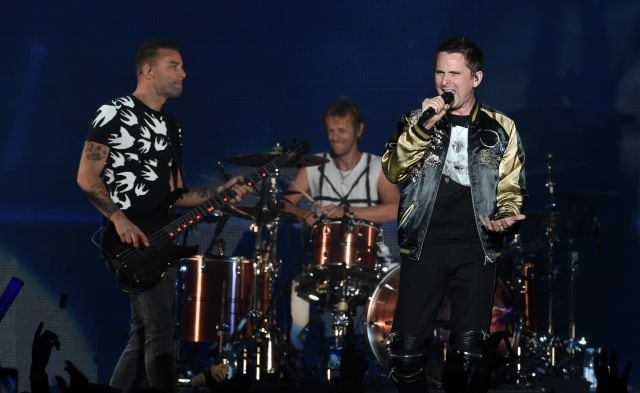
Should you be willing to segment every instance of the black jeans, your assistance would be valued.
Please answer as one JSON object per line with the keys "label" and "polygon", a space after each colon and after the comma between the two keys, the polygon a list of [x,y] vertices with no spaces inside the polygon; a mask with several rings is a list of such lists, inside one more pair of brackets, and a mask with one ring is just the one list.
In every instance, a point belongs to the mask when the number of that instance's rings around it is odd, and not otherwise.
{"label": "black jeans", "polygon": [[486,264],[480,241],[472,243],[450,244],[424,244],[420,261],[417,263],[403,259],[401,264],[399,292],[394,318],[392,331],[416,337],[421,346],[426,345],[433,332],[434,324],[441,304],[445,296],[449,299],[451,310],[450,323],[451,331],[463,332],[468,331],[488,331],[491,319],[492,303],[496,274],[495,264]]}
{"label": "black jeans", "polygon": [[128,342],[119,359],[111,378],[110,385],[125,393],[134,392],[138,390],[140,386],[147,386],[160,389],[167,392],[174,392],[176,384],[175,359],[175,286],[177,269],[174,265],[167,269],[166,274],[156,286],[149,290],[140,294],[129,294],[131,309],[131,322]]}

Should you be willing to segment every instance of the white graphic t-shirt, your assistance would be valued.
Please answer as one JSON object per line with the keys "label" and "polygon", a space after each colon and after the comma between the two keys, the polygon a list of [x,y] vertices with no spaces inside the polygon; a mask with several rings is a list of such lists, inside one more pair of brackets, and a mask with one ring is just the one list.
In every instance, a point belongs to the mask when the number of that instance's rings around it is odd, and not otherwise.
{"label": "white graphic t-shirt", "polygon": [[160,206],[170,192],[170,180],[171,170],[177,157],[181,155],[182,136],[180,126],[172,116],[165,112],[154,111],[133,96],[125,96],[113,100],[109,103],[101,106],[92,121],[87,140],[108,146],[110,150],[102,175],[113,202],[129,215],[147,214]]}
{"label": "white graphic t-shirt", "polygon": [[470,182],[468,170],[468,128],[454,124],[451,129],[450,142],[443,170],[443,174],[449,177],[457,183],[466,186],[470,186]]}

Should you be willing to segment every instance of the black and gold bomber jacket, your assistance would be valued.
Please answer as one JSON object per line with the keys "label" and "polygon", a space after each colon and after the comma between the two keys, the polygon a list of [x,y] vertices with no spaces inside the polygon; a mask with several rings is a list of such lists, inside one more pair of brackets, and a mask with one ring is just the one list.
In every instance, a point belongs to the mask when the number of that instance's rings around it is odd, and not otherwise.
{"label": "black and gold bomber jacket", "polygon": [[[513,120],[488,106],[477,101],[471,113],[468,136],[469,176],[476,224],[485,255],[485,263],[492,263],[503,246],[504,235],[486,231],[477,216],[484,215],[496,219],[519,214],[527,197],[524,168],[525,158],[523,148]],[[430,129],[424,129],[420,120],[421,109],[406,114],[401,120],[397,131],[385,147],[382,163],[384,173],[388,180],[401,185],[402,195],[399,208],[398,239],[401,254],[407,259],[418,262],[436,198],[448,147],[451,125],[446,115]]]}

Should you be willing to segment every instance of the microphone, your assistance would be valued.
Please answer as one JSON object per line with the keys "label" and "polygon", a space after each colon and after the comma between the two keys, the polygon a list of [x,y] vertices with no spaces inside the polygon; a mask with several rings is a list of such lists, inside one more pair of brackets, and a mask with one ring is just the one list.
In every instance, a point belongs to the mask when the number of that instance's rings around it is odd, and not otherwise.
{"label": "microphone", "polygon": [[[420,118],[421,122],[422,123],[426,122],[428,119],[435,115],[435,109],[431,107],[428,107],[423,113]],[[454,96],[452,92],[448,91],[446,91],[439,96],[444,100],[445,104],[450,104],[454,101]]]}

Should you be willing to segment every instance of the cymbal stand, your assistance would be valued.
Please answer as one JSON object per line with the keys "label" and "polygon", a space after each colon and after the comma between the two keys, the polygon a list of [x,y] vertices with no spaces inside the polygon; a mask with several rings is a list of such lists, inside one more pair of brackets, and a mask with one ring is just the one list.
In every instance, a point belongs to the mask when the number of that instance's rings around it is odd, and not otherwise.
{"label": "cymbal stand", "polygon": [[572,237],[569,241],[571,246],[570,255],[569,298],[569,332],[571,341],[576,339],[576,331],[575,308],[575,298],[576,278],[578,273],[579,263],[579,252],[575,246],[575,239]]}
{"label": "cymbal stand", "polygon": [[547,309],[547,327],[546,332],[549,337],[552,337],[554,333],[554,325],[553,316],[554,312],[553,308],[554,304],[554,293],[556,277],[557,274],[555,266],[555,259],[557,235],[555,231],[555,224],[548,223],[545,229],[545,236],[547,240],[547,249],[546,253],[548,294]]}
{"label": "cymbal stand", "polygon": [[[553,291],[555,284],[556,269],[555,268],[555,246],[557,239],[557,235],[555,231],[555,221],[551,219],[547,221],[545,229],[545,236],[547,240],[547,273],[549,289],[548,287],[548,307],[547,336],[552,337],[554,332],[553,317]],[[557,210],[558,206],[555,193],[556,183],[552,181],[552,163],[553,157],[552,153],[547,153],[545,158],[547,169],[547,179],[544,186],[547,190],[547,205],[544,207],[552,212]],[[551,358],[554,359],[553,353]],[[551,361],[553,366],[554,360]]]}
{"label": "cymbal stand", "polygon": [[547,209],[553,211],[557,210],[558,204],[556,198],[556,193],[555,186],[556,188],[556,183],[552,181],[552,174],[553,154],[549,152],[545,155],[545,159],[547,171],[547,178],[545,182],[545,187],[547,190],[547,203],[545,207]]}
{"label": "cymbal stand", "polygon": [[[279,363],[277,345],[279,335],[276,330],[276,307],[272,307],[272,298],[273,286],[278,275],[279,265],[276,256],[276,249],[278,230],[278,219],[274,218],[277,211],[278,181],[279,172],[276,168],[273,174],[263,180],[257,203],[260,209],[256,222],[252,224],[251,229],[255,234],[254,263],[255,280],[252,292],[252,304],[250,313],[251,323],[251,335],[250,340],[254,347],[255,352],[249,355],[245,349],[243,370],[245,374],[249,372],[248,357],[252,356],[254,363],[255,380],[259,380],[263,377],[262,373],[269,374],[277,374]],[[264,235],[268,235],[268,239],[263,239]]]}
{"label": "cymbal stand", "polygon": [[514,250],[514,257],[516,270],[513,274],[513,281],[511,289],[518,294],[517,303],[516,303],[520,310],[518,321],[513,333],[516,338],[517,346],[514,348],[517,354],[516,361],[513,367],[511,376],[514,383],[520,386],[528,386],[535,381],[535,367],[527,356],[531,349],[535,335],[535,325],[532,301],[531,282],[533,278],[532,265],[531,261],[527,260],[521,240],[521,235],[517,233],[509,245],[510,249]]}
{"label": "cymbal stand", "polygon": [[[225,240],[220,236],[224,228],[230,217],[229,215],[223,214],[218,221],[212,238],[207,248],[204,253],[204,255],[221,255],[221,256],[225,254]],[[226,171],[222,162],[218,161],[217,164],[217,168],[223,182],[225,182],[231,179],[231,177]]]}
{"label": "cymbal stand", "polygon": [[576,284],[579,266],[579,262],[580,254],[578,249],[575,231],[575,227],[573,225],[569,233],[570,237],[568,241],[569,245],[570,261],[569,270],[569,301],[568,308],[569,338],[566,344],[566,351],[569,356],[569,363],[567,367],[570,376],[574,377],[578,377],[582,375],[583,369],[582,370],[584,351],[585,353],[587,341],[583,338],[578,340],[576,334],[575,299]]}
{"label": "cymbal stand", "polygon": [[530,281],[533,277],[532,264],[525,256],[521,239],[521,233],[516,233],[509,245],[510,249],[514,250],[514,258],[516,270],[513,274],[514,281],[512,285],[512,290],[518,294],[518,305],[521,311],[518,326],[519,331],[527,330],[532,333],[535,329],[535,322],[533,318],[532,295]]}
{"label": "cymbal stand", "polygon": [[558,272],[555,261],[557,251],[556,249],[559,242],[557,228],[558,221],[562,216],[559,211],[559,205],[556,199],[556,184],[552,179],[552,164],[553,156],[550,152],[545,157],[547,168],[547,179],[545,183],[548,198],[546,208],[550,214],[545,229],[545,236],[547,240],[547,268],[549,291],[548,295],[547,364],[551,369],[547,371],[565,376],[578,374],[576,356],[581,349],[575,339],[575,326],[574,305],[575,279],[577,271],[578,254],[573,239],[570,240],[571,246],[569,309],[569,323],[570,339],[567,341],[555,336],[553,316],[555,282]]}

